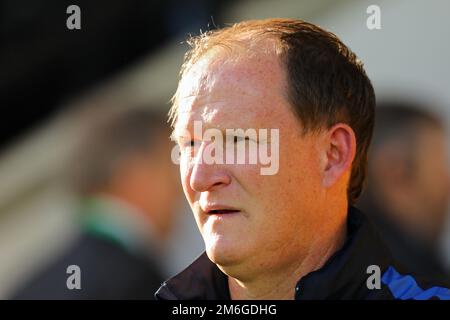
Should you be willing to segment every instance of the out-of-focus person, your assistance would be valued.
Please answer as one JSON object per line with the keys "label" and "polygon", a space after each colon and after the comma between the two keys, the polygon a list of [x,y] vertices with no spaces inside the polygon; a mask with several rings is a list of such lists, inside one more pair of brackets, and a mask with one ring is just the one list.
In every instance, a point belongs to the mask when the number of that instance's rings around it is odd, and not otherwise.
{"label": "out-of-focus person", "polygon": [[[106,118],[92,130],[88,131],[77,150],[70,172],[71,182],[80,198],[80,204],[77,216],[80,227],[80,233],[74,244],[65,252],[43,270],[37,274],[13,296],[17,299],[153,299],[153,294],[165,277],[161,262],[165,240],[169,237],[178,203],[176,195],[180,192],[176,167],[171,161],[171,147],[167,122],[165,113],[142,108],[122,111]],[[66,269],[71,265],[78,266],[80,271],[80,289],[69,289],[67,285],[68,274]]]}
{"label": "out-of-focus person", "polygon": [[445,277],[449,276],[440,257],[440,243],[450,200],[450,174],[448,166],[448,151],[444,125],[437,116],[418,104],[396,101],[381,103],[377,109],[374,134],[371,150],[369,154],[368,181],[367,189],[360,199],[359,206],[363,211],[367,212],[387,243],[391,251],[406,265],[414,267],[416,273]]}

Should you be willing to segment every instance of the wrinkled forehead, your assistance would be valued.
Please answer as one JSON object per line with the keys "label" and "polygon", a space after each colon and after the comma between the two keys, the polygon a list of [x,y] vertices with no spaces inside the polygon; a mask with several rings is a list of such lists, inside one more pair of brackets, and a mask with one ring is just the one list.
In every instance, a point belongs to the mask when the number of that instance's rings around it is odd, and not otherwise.
{"label": "wrinkled forehead", "polygon": [[186,127],[194,120],[209,122],[220,119],[218,126],[223,125],[230,127],[236,126],[249,121],[266,117],[273,114],[275,105],[285,102],[286,83],[284,71],[276,54],[268,54],[232,55],[221,52],[215,52],[207,55],[201,59],[188,70],[181,81],[177,92],[178,114],[176,127]]}

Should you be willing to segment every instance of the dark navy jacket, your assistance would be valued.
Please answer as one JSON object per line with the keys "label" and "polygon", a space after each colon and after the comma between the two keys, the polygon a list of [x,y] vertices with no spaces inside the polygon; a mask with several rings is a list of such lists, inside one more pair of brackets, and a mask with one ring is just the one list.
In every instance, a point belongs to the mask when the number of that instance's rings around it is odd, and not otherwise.
{"label": "dark navy jacket", "polygon": [[[371,224],[366,218],[364,214],[354,207],[350,207],[348,217],[348,235],[344,246],[329,259],[322,268],[306,275],[299,280],[295,289],[295,300],[346,299],[370,300],[381,299],[398,299],[402,300],[415,299],[419,300],[438,299],[450,299],[449,285],[440,280],[429,279],[426,275],[420,276],[411,273],[408,268],[397,263],[388,250]],[[226,300],[230,299],[227,277],[217,266],[208,259],[204,252],[200,257],[182,272],[163,283],[155,295],[156,299],[164,300],[221,299]],[[381,285],[379,289],[368,286],[368,278],[373,275],[373,271],[368,271],[368,267],[373,265],[378,266],[380,271]]]}

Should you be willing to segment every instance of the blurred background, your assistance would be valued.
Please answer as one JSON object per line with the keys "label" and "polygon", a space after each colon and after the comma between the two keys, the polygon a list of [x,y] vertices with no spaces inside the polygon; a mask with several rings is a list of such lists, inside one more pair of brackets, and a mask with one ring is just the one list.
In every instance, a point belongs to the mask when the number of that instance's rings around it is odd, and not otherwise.
{"label": "blurred background", "polygon": [[[450,269],[449,168],[448,151],[450,147],[450,41],[450,2],[445,0],[343,1],[264,0],[230,1],[222,0],[82,1],[48,0],[44,1],[0,0],[0,104],[4,110],[0,134],[0,299],[6,299],[25,289],[30,280],[65,261],[69,263],[71,255],[89,256],[86,241],[93,241],[92,236],[115,241],[95,243],[110,260],[113,254],[129,261],[120,272],[158,268],[151,276],[157,282],[180,271],[203,251],[203,244],[190,211],[179,189],[175,168],[168,168],[159,157],[168,150],[164,143],[168,128],[155,122],[150,131],[139,129],[143,119],[158,119],[170,109],[168,102],[175,90],[183,55],[187,48],[182,42],[189,35],[242,20],[275,17],[300,18],[319,25],[339,36],[362,60],[375,89],[380,108],[385,110],[377,125],[377,146],[370,155],[375,159],[370,169],[369,190],[362,199],[361,207],[378,208],[371,215],[399,252],[405,253],[405,260],[416,261],[418,270],[438,275],[447,274]],[[148,243],[159,256],[150,267],[130,249],[130,237]],[[74,3],[81,8],[81,30],[68,30],[66,8]],[[369,14],[365,10],[373,3],[381,8],[381,29],[369,30],[366,24]],[[151,204],[144,203],[143,185],[150,187],[147,194],[159,192]],[[148,223],[152,241],[143,240],[147,231],[136,231]],[[121,137],[142,141],[130,149]],[[149,173],[148,180],[123,178],[143,176],[142,172]],[[117,230],[116,225],[130,225],[129,231]],[[142,167],[143,159],[153,164],[151,168]],[[159,202],[170,194],[166,208]],[[173,181],[163,188],[155,187],[167,181]],[[99,178],[87,181],[79,178],[87,176]],[[36,283],[33,290],[44,290]]]}

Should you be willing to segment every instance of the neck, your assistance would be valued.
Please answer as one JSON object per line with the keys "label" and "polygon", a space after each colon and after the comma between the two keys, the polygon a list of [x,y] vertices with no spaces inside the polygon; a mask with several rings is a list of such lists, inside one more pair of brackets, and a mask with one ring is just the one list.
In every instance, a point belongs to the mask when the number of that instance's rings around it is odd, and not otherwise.
{"label": "neck", "polygon": [[230,294],[232,300],[293,300],[295,297],[295,289],[296,285],[301,278],[313,271],[320,269],[332,255],[342,247],[345,241],[346,235],[346,218],[333,232],[327,232],[333,235],[324,240],[323,235],[328,233],[317,232],[318,236],[314,240],[307,253],[302,259],[300,254],[293,262],[275,272],[271,272],[254,277],[249,281],[242,281],[228,276],[228,283]]}

